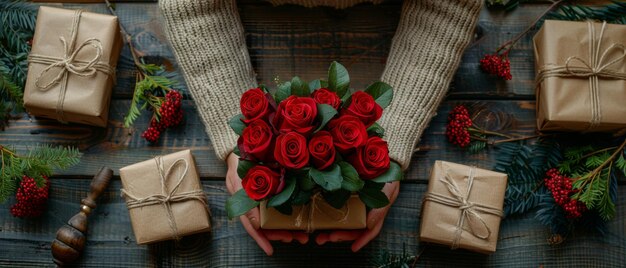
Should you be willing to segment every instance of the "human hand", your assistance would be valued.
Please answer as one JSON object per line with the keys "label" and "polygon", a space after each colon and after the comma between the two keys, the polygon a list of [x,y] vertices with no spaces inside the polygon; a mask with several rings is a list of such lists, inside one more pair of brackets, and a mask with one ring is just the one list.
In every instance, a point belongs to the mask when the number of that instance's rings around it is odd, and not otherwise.
{"label": "human hand", "polygon": [[[289,243],[295,240],[305,245],[308,242],[309,238],[308,234],[304,232],[295,232],[284,230],[268,230],[260,229],[259,216],[259,211],[258,207],[255,207],[239,218],[243,226],[248,233],[256,242],[263,251],[270,257],[273,253],[273,248],[270,241],[280,241],[285,243]],[[226,188],[231,195],[243,188],[242,187],[241,180],[237,173],[237,168],[239,160],[238,156],[232,153],[227,158]]]}
{"label": "human hand", "polygon": [[366,220],[367,228],[363,230],[342,230],[332,231],[328,233],[320,233],[316,238],[316,242],[318,245],[322,245],[328,242],[340,242],[353,241],[351,248],[353,252],[357,252],[377,236],[382,228],[386,216],[391,206],[397,198],[399,192],[400,184],[398,181],[394,181],[385,185],[382,190],[387,196],[390,202],[388,205],[382,208],[372,209],[368,214]]}

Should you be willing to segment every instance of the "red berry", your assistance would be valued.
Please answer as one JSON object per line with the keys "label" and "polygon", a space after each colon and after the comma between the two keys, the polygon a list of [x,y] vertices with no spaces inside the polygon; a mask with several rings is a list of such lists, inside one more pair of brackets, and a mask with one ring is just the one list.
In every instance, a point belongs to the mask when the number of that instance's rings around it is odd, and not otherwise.
{"label": "red berry", "polygon": [[165,129],[179,125],[182,121],[183,117],[182,102],[182,96],[179,91],[174,90],[170,90],[165,97],[165,101],[161,105],[160,109],[159,107],[160,120],[157,121],[154,117],[152,120],[149,127],[142,135],[147,141],[153,143],[157,142],[161,134]]}
{"label": "red berry", "polygon": [[467,129],[473,124],[468,111],[466,107],[462,105],[458,105],[449,114],[448,119],[448,123],[446,127],[446,135],[449,141],[450,142],[461,147],[467,146],[471,142],[470,134]]}
{"label": "red berry", "polygon": [[481,69],[485,72],[489,74],[495,75],[506,80],[511,80],[512,76],[510,72],[510,61],[506,55],[501,55],[497,54],[491,54],[485,55],[483,59],[480,60]]}
{"label": "red berry", "polygon": [[572,183],[573,179],[565,176],[561,174],[557,169],[553,168],[546,172],[546,178],[544,178],[544,182],[546,186],[551,192],[556,204],[560,206],[564,209],[566,213],[566,217],[571,218],[577,218],[581,217],[583,212],[587,210],[585,204],[577,200],[571,198],[571,195],[577,192],[577,190],[572,189]]}
{"label": "red berry", "polygon": [[49,180],[46,176],[42,176],[45,180],[45,185],[41,188],[37,186],[35,181],[32,177],[23,176],[16,194],[17,203],[12,206],[10,211],[13,216],[23,218],[27,218],[38,217],[44,212],[48,197],[49,186],[50,184]]}

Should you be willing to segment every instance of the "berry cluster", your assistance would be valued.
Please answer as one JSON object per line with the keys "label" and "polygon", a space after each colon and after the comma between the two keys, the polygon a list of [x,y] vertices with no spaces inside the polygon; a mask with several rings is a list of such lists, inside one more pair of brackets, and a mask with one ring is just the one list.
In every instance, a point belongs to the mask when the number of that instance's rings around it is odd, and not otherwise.
{"label": "berry cluster", "polygon": [[450,113],[448,117],[448,123],[446,127],[446,135],[449,141],[453,144],[463,147],[467,146],[470,142],[470,134],[468,129],[473,124],[468,111],[466,107],[462,105],[458,105]]}
{"label": "berry cluster", "polygon": [[48,198],[48,192],[50,184],[49,180],[46,176],[42,176],[45,180],[45,185],[41,188],[37,186],[35,181],[32,177],[23,176],[18,190],[16,196],[17,203],[11,207],[10,211],[13,216],[23,218],[31,218],[40,216],[44,212],[46,203]]}
{"label": "berry cluster", "polygon": [[572,179],[565,176],[560,173],[557,169],[553,168],[546,172],[546,178],[544,178],[544,182],[546,186],[552,193],[552,195],[556,203],[564,209],[568,218],[577,218],[581,217],[583,212],[587,209],[584,203],[581,202],[570,197],[577,190],[572,189]]}
{"label": "berry cluster", "polygon": [[152,119],[149,127],[142,135],[147,141],[153,143],[157,142],[161,134],[165,129],[179,125],[183,118],[182,101],[182,96],[179,91],[174,90],[170,90],[165,96],[165,100],[159,109],[160,118],[154,117]]}
{"label": "berry cluster", "polygon": [[510,70],[510,61],[506,55],[501,55],[497,54],[493,54],[485,55],[484,58],[480,60],[481,69],[485,72],[489,74],[495,75],[506,80],[511,80],[512,76]]}

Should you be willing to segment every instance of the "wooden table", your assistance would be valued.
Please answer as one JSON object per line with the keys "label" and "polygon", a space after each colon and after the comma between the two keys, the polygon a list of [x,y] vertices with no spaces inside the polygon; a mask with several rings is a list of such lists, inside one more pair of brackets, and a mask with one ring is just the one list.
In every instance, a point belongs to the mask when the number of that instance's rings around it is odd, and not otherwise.
{"label": "wooden table", "polygon": [[[544,4],[528,4],[510,13],[485,10],[481,13],[475,42],[466,51],[448,95],[423,137],[402,185],[400,195],[393,207],[378,238],[360,252],[352,254],[348,244],[302,245],[275,243],[275,256],[266,257],[236,220],[228,221],[224,208],[227,195],[223,181],[226,167],[216,157],[192,100],[186,95],[184,106],[186,121],[179,129],[167,131],[158,145],[151,146],[139,136],[147,127],[149,118],[146,113],[131,130],[123,128],[122,119],[128,109],[134,81],[134,71],[128,48],[124,49],[118,68],[118,81],[114,92],[108,129],[77,125],[63,125],[51,120],[24,117],[10,123],[10,127],[0,134],[0,143],[14,145],[20,152],[38,143],[77,146],[84,154],[79,166],[60,172],[53,177],[47,214],[37,220],[23,220],[11,217],[8,209],[13,200],[0,206],[0,266],[52,266],[50,245],[57,229],[78,210],[79,200],[85,196],[90,179],[103,164],[116,170],[116,176],[92,217],[86,250],[79,264],[90,267],[150,267],[154,266],[207,267],[370,267],[371,255],[383,249],[401,253],[404,244],[409,253],[420,254],[417,266],[519,267],[626,266],[626,238],[625,234],[626,192],[621,188],[617,204],[617,218],[609,223],[609,231],[605,236],[577,233],[558,246],[548,246],[549,230],[534,219],[534,213],[508,218],[502,222],[497,252],[490,256],[418,243],[420,204],[427,185],[427,176],[434,161],[439,159],[492,168],[498,149],[490,149],[478,154],[469,154],[446,142],[444,134],[447,114],[453,105],[462,104],[484,109],[481,123],[492,129],[506,129],[516,133],[529,134],[535,131],[532,45],[528,36],[519,43],[510,55],[514,79],[506,83],[479,72],[478,60],[529,25],[548,6]],[[361,88],[381,75],[400,13],[401,3],[393,0],[376,6],[361,5],[345,11],[323,8],[309,9],[293,6],[272,7],[264,2],[248,0],[238,3],[253,64],[261,83],[273,85],[273,77],[288,78],[298,75],[305,79],[324,77],[328,65],[333,59],[341,62],[349,69],[354,87]],[[211,233],[186,237],[179,244],[164,242],[146,246],[136,246],[125,204],[120,194],[119,168],[158,155],[186,149],[193,150],[211,208],[213,228]],[[174,57],[165,37],[156,3],[117,3],[117,10],[121,21],[135,37],[136,46],[146,54],[148,60],[163,63],[177,71]],[[107,12],[103,4],[62,4],[69,8],[81,8],[103,13]]]}

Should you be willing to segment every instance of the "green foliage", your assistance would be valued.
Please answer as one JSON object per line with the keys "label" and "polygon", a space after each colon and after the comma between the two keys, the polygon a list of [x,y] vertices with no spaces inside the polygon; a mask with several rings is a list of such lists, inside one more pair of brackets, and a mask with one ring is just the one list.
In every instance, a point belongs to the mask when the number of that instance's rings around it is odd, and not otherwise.
{"label": "green foliage", "polygon": [[372,181],[380,183],[386,183],[395,181],[399,181],[403,179],[403,173],[401,167],[395,161],[391,161],[390,163],[390,167],[386,172],[375,178],[370,181]]}
{"label": "green foliage", "polygon": [[18,155],[7,148],[0,146],[2,150],[1,154],[2,170],[0,173],[0,202],[3,202],[15,192],[19,182],[24,175],[31,177],[37,182],[38,186],[43,186],[44,182],[43,176],[51,176],[54,170],[61,169],[66,169],[74,165],[78,164],[81,154],[76,148],[53,147],[45,144],[41,146],[37,146],[31,150],[24,156]]}
{"label": "green foliage", "polygon": [[392,253],[387,250],[382,250],[371,259],[371,264],[376,268],[407,268],[414,267],[418,257],[410,254],[406,251],[406,247],[407,246],[403,245],[403,250],[401,254]]}
{"label": "green foliage", "polygon": [[389,106],[393,98],[393,90],[391,86],[386,83],[378,81],[374,83],[366,88],[365,92],[373,97],[375,100],[383,109]]}
{"label": "green foliage", "polygon": [[314,168],[310,168],[309,175],[317,185],[321,186],[324,189],[328,191],[334,191],[340,189],[342,186],[342,181],[343,179],[339,165],[334,164],[333,166],[328,169],[323,171]]}
{"label": "green foliage", "polygon": [[315,130],[318,131],[324,128],[327,123],[336,115],[338,114],[337,110],[336,110],[331,106],[327,104],[317,104],[318,114],[319,115],[317,115],[320,120],[320,126]]}
{"label": "green foliage", "polygon": [[241,189],[227,199],[225,206],[226,207],[227,215],[230,219],[243,215],[251,209],[258,206],[260,202],[250,199],[243,188]]}
{"label": "green foliage", "polygon": [[267,204],[268,207],[276,207],[286,203],[290,198],[294,192],[294,191],[296,187],[296,178],[291,176],[289,176],[285,178],[285,186],[283,190],[281,192],[274,196],[270,198]]}
{"label": "green foliage", "polygon": [[244,130],[246,126],[243,122],[242,119],[244,119],[244,116],[241,114],[237,114],[230,119],[228,123],[232,130],[238,135],[242,135],[243,131]]}
{"label": "green foliage", "polygon": [[358,193],[360,199],[367,207],[372,208],[379,208],[384,207],[389,204],[390,201],[387,197],[381,190],[384,185],[383,183],[378,183],[370,181],[366,181],[364,186]]}
{"label": "green foliage", "polygon": [[298,77],[297,76],[292,78],[291,83],[291,94],[294,95],[302,97],[307,97],[311,94],[311,90],[309,88],[308,84],[306,83]]}
{"label": "green foliage", "polygon": [[327,203],[333,207],[337,209],[341,209],[344,206],[351,195],[351,192],[343,189],[339,189],[339,190],[331,192],[323,192],[322,195]]}
{"label": "green foliage", "polygon": [[153,64],[141,64],[138,68],[142,71],[138,76],[138,81],[136,82],[132,100],[127,114],[124,119],[124,123],[125,127],[130,127],[141,114],[141,110],[152,109],[154,118],[158,121],[160,117],[159,109],[164,101],[164,97],[172,86],[178,85],[178,83],[172,79],[168,73],[164,71],[164,67]]}
{"label": "green foliage", "polygon": [[238,175],[240,178],[244,178],[247,174],[249,169],[255,166],[256,165],[254,162],[246,160],[240,160],[237,167],[237,171]]}
{"label": "green foliage", "polygon": [[344,161],[337,163],[341,169],[341,174],[343,178],[342,183],[341,181],[342,187],[340,188],[353,192],[358,191],[362,189],[364,185],[364,181],[360,179],[358,174],[356,170],[352,165]]}
{"label": "green foliage", "polygon": [[291,94],[291,82],[286,82],[278,85],[277,89],[274,95],[274,98],[277,103],[279,103],[283,100],[288,98]]}
{"label": "green foliage", "polygon": [[337,62],[332,62],[328,71],[328,85],[329,89],[335,92],[340,96],[344,96],[349,89],[350,79],[347,69],[342,65]]}
{"label": "green foliage", "polygon": [[370,127],[367,128],[368,135],[374,135],[383,138],[384,136],[384,132],[385,132],[384,128],[377,123],[375,123],[370,126]]}
{"label": "green foliage", "polygon": [[551,19],[573,21],[583,21],[588,20],[607,21],[608,23],[621,24],[626,24],[626,2],[613,1],[612,3],[601,7],[592,7],[572,4],[562,5],[547,15],[545,19]]}
{"label": "green foliage", "polygon": [[544,175],[547,170],[557,165],[562,158],[559,144],[556,141],[543,139],[532,145],[527,145],[521,142],[515,143],[506,143],[498,146],[498,153],[495,170],[508,174],[508,184],[505,196],[505,201],[504,208],[505,216],[524,213],[538,206],[541,200],[542,191],[540,189],[543,182]]}

